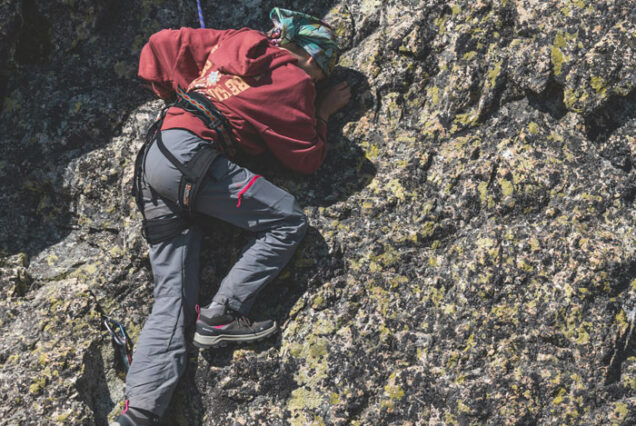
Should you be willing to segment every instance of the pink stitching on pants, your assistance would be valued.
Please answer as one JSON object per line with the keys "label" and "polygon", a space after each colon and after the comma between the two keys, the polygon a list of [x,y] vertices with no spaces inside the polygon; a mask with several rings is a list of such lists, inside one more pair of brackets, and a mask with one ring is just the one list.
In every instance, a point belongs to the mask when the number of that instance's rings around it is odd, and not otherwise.
{"label": "pink stitching on pants", "polygon": [[250,181],[247,185],[244,186],[238,194],[238,201],[236,207],[240,207],[243,194],[252,186],[257,179],[263,177],[260,175],[255,175]]}

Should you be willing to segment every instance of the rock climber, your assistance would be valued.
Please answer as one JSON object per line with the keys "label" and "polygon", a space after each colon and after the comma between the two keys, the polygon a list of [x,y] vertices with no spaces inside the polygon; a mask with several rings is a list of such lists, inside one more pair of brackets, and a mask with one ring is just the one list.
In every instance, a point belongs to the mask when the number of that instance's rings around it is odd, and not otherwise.
{"label": "rock climber", "polygon": [[[125,409],[112,425],[123,426],[157,424],[166,410],[178,381],[187,366],[185,328],[195,320],[194,344],[201,348],[212,348],[234,342],[249,342],[269,337],[278,330],[273,320],[254,322],[247,316],[259,291],[277,275],[290,259],[305,234],[307,219],[293,196],[265,179],[232,161],[234,152],[239,150],[249,155],[257,155],[269,150],[285,167],[302,174],[314,173],[325,159],[327,120],[350,100],[351,93],[346,81],[333,85],[317,98],[315,83],[329,77],[338,59],[339,50],[331,28],[322,20],[303,13],[274,8],[269,15],[275,27],[266,34],[247,28],[236,30],[195,29],[163,30],[151,36],[140,55],[139,74],[163,100],[177,100],[161,114],[137,159],[136,182],[137,200],[143,215],[143,231],[149,243],[149,255],[155,282],[153,307],[140,335],[127,377]],[[207,307],[197,307],[199,259],[201,234],[196,221],[206,217],[214,217],[254,233]]]}

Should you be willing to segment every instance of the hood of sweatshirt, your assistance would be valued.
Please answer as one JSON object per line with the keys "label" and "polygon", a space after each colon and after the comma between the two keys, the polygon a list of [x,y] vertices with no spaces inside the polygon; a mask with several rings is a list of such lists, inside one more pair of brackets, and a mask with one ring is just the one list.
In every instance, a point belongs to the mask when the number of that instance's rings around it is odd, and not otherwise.
{"label": "hood of sweatshirt", "polygon": [[218,45],[213,48],[208,57],[211,67],[223,73],[247,77],[256,76],[284,64],[297,62],[295,58],[285,50],[272,45],[268,38],[263,33],[247,28],[243,28],[223,39]]}

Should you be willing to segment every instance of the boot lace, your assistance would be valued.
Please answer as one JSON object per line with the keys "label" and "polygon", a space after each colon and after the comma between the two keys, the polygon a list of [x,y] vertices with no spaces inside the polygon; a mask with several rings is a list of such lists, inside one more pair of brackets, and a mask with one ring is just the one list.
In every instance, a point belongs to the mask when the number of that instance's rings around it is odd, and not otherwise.
{"label": "boot lace", "polygon": [[249,318],[243,315],[241,315],[237,317],[237,321],[239,325],[252,329],[252,327],[253,321]]}
{"label": "boot lace", "polygon": [[226,300],[225,304],[226,306],[226,311],[231,312],[237,322],[240,326],[245,327],[253,331],[254,331],[253,326],[252,328],[253,322],[253,320],[252,320],[246,316],[239,313],[239,312],[235,311],[229,307],[229,301]]}

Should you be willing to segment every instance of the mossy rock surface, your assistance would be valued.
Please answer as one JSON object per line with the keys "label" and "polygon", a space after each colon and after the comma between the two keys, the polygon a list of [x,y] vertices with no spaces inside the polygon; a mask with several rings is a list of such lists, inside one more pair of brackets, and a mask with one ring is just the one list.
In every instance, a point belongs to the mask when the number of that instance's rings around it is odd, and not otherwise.
{"label": "mossy rock surface", "polygon": [[[348,80],[354,95],[350,104],[330,120],[328,157],[320,170],[311,177],[295,176],[270,159],[237,159],[295,195],[309,217],[310,229],[300,249],[278,279],[264,290],[253,315],[277,319],[282,332],[274,339],[249,346],[212,351],[189,350],[189,367],[174,396],[165,424],[598,424],[636,423],[636,170],[636,32],[633,0],[557,0],[427,1],[324,0],[315,2],[252,0],[239,2],[203,2],[207,27],[268,29],[267,13],[272,6],[306,10],[330,21],[345,48],[334,78]],[[135,78],[139,50],[149,35],[160,29],[198,25],[195,1],[68,1],[0,0],[0,173],[2,214],[0,218],[0,385],[3,397],[0,414],[6,424],[105,424],[120,411],[124,388],[122,363],[101,323],[101,312],[123,320],[135,340],[152,306],[152,277],[137,211],[130,192],[134,159],[147,127],[162,106]],[[249,236],[218,221],[209,222],[202,257],[200,303],[208,302]]]}

